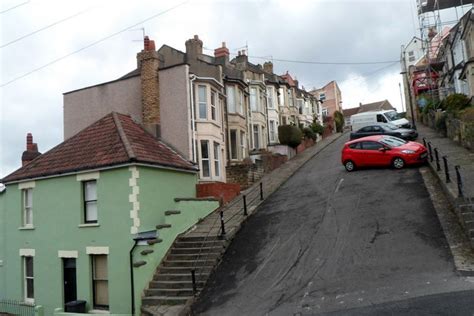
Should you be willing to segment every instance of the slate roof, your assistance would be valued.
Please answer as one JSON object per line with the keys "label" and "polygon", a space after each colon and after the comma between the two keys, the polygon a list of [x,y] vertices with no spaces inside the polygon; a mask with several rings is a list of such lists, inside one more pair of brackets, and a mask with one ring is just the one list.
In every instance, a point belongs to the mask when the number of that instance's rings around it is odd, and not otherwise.
{"label": "slate roof", "polygon": [[81,171],[100,168],[129,163],[142,163],[165,167],[169,167],[186,170],[197,171],[197,167],[181,156],[170,147],[150,134],[137,123],[133,121],[130,116],[112,112],[83,130],[4,178],[1,182],[6,183],[14,181]]}
{"label": "slate roof", "polygon": [[394,108],[390,103],[388,100],[384,100],[382,101],[381,101],[365,104],[360,105],[359,109],[359,113],[372,111],[376,111],[390,109],[394,109]]}
{"label": "slate roof", "polygon": [[349,117],[353,115],[358,113],[359,111],[359,107],[357,107],[355,108],[343,109],[343,116],[345,117]]}

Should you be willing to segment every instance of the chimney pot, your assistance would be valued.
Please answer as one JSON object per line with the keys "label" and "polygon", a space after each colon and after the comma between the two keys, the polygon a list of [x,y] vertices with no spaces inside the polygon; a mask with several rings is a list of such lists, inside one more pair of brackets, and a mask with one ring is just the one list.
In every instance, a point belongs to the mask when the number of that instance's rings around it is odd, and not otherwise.
{"label": "chimney pot", "polygon": [[26,150],[23,152],[22,157],[22,166],[26,165],[28,163],[40,155],[42,154],[38,152],[38,147],[36,143],[33,143],[33,137],[31,133],[27,133],[26,140]]}

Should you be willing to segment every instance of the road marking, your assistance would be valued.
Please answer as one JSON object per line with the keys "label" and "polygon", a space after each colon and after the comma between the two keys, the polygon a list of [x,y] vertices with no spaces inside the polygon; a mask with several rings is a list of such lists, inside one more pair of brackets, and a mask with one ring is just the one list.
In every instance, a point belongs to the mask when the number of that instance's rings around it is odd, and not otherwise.
{"label": "road marking", "polygon": [[341,178],[338,184],[335,189],[334,193],[337,193],[341,185],[344,180],[345,179]]}

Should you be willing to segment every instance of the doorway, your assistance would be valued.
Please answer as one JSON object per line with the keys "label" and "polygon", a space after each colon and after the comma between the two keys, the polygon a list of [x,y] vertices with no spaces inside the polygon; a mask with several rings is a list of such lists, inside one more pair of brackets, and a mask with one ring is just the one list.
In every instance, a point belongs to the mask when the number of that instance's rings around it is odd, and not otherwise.
{"label": "doorway", "polygon": [[64,291],[64,302],[65,304],[69,302],[77,300],[77,291],[76,268],[76,258],[63,258],[63,269]]}

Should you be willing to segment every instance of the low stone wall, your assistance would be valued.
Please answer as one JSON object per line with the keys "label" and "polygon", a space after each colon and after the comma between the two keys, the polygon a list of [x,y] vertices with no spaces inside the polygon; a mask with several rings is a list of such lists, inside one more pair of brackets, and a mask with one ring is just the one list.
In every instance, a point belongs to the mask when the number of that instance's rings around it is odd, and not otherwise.
{"label": "low stone wall", "polygon": [[256,163],[244,163],[232,165],[226,167],[226,175],[228,183],[234,183],[239,185],[243,189],[247,188],[257,181],[261,179],[265,172],[264,165],[262,160],[256,160]]}
{"label": "low stone wall", "polygon": [[474,122],[467,122],[454,118],[447,118],[446,121],[446,127],[447,137],[459,143],[463,146],[471,150],[474,150]]}
{"label": "low stone wall", "polygon": [[296,148],[296,152],[299,153],[303,152],[306,149],[314,145],[315,143],[316,142],[311,139],[304,139],[300,145]]}

